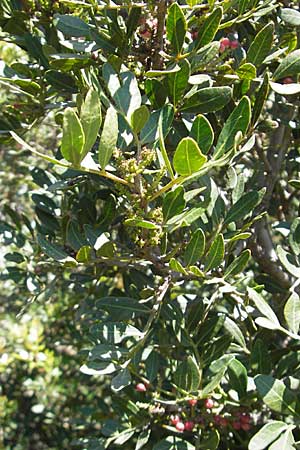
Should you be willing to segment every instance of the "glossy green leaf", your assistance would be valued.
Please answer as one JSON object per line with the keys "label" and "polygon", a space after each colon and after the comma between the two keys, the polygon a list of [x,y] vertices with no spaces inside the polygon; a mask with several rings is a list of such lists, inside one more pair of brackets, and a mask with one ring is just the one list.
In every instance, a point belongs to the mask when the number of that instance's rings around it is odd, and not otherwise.
{"label": "glossy green leaf", "polygon": [[176,54],[180,53],[183,45],[187,29],[187,25],[184,14],[180,6],[175,2],[168,8],[168,12],[166,22],[166,32],[167,38],[170,43],[173,50]]}
{"label": "glossy green leaf", "polygon": [[178,187],[174,189],[174,190],[167,193],[163,200],[163,204],[162,209],[165,222],[166,221],[172,217],[179,214],[184,210],[186,203],[185,199],[184,198],[184,190],[182,186],[178,186]]}
{"label": "glossy green leaf", "polygon": [[300,13],[298,10],[290,8],[282,8],[280,14],[282,20],[289,25],[296,26],[296,27],[300,26]]}
{"label": "glossy green leaf", "polygon": [[169,265],[170,269],[176,272],[181,273],[185,275],[187,275],[187,272],[180,262],[174,258],[171,258],[169,262]]}
{"label": "glossy green leaf", "polygon": [[266,99],[267,99],[269,91],[269,76],[267,72],[264,77],[263,81],[259,89],[256,94],[255,102],[252,111],[252,116],[251,121],[252,125],[255,125],[259,119],[264,107]]}
{"label": "glossy green leaf", "polygon": [[253,1],[254,0],[240,0],[238,3],[238,11],[239,15],[242,15],[247,9],[252,7]]}
{"label": "glossy green leaf", "polygon": [[[295,442],[293,434],[290,428],[281,435],[279,439],[274,442],[269,448],[269,450],[283,450],[281,449],[288,450],[295,450],[295,445],[294,447]],[[294,428],[293,425],[292,428]]]}
{"label": "glossy green leaf", "polygon": [[242,331],[236,323],[236,322],[231,319],[227,316],[225,319],[224,326],[225,329],[232,337],[243,349],[247,349],[245,338]]}
{"label": "glossy green leaf", "polygon": [[252,191],[248,192],[241,197],[237,202],[233,204],[226,215],[224,223],[229,224],[232,222],[237,222],[250,214],[254,209],[261,201],[265,193],[265,188],[260,191]]}
{"label": "glossy green leaf", "polygon": [[272,363],[267,344],[263,340],[258,338],[255,341],[251,351],[251,364],[255,372],[256,373],[265,374],[269,374],[271,370],[272,366]]}
{"label": "glossy green leaf", "polygon": [[149,79],[145,80],[145,91],[147,96],[151,103],[151,104],[154,108],[155,109],[159,109],[163,107],[166,101],[167,95],[166,89],[164,87],[163,83],[155,79]]}
{"label": "glossy green leaf", "polygon": [[219,110],[223,108],[231,100],[232,91],[230,87],[225,86],[223,87],[210,87],[201,89],[191,96],[186,98],[180,110],[185,112],[194,113],[205,113],[214,112]]}
{"label": "glossy green leaf", "polygon": [[247,249],[246,248],[239,256],[233,260],[231,264],[226,268],[224,275],[224,279],[225,279],[231,276],[234,276],[242,272],[245,268],[246,267],[251,256],[251,251]]}
{"label": "glossy green leaf", "polygon": [[284,317],[289,329],[292,333],[297,334],[299,330],[300,322],[300,300],[299,296],[296,292],[292,292],[287,301],[284,308]]}
{"label": "glossy green leaf", "polygon": [[181,389],[187,392],[192,392],[198,390],[201,379],[199,369],[196,363],[192,357],[188,355],[188,358],[179,364],[176,371],[174,375],[174,381],[177,386]]}
{"label": "glossy green leaf", "polygon": [[257,34],[251,44],[249,49],[247,53],[247,62],[251,63],[255,66],[258,67],[262,64],[264,60],[270,53],[273,41],[274,26],[273,23],[269,23]]}
{"label": "glossy green leaf", "polygon": [[220,439],[220,435],[217,429],[210,429],[212,430],[208,430],[208,432],[203,435],[199,445],[199,449],[208,450],[217,450],[219,447]]}
{"label": "glossy green leaf", "polygon": [[300,219],[298,216],[297,218],[293,220],[290,230],[289,239],[289,243],[295,255],[299,256],[300,254]]}
{"label": "glossy green leaf", "polygon": [[152,222],[146,220],[138,219],[126,219],[124,222],[124,224],[128,226],[139,227],[147,229],[156,229],[160,227],[156,224]]}
{"label": "glossy green leaf", "polygon": [[222,7],[216,7],[213,11],[204,21],[199,29],[197,38],[195,42],[195,48],[197,49],[206,45],[210,43],[214,38],[218,30],[220,23],[222,19],[223,11]]}
{"label": "glossy green leaf", "polygon": [[102,119],[101,112],[101,106],[98,92],[92,89],[90,89],[87,94],[80,111],[80,118],[85,137],[85,142],[82,154],[82,158],[89,152],[95,143],[97,138]]}
{"label": "glossy green leaf", "polygon": [[277,246],[277,252],[279,259],[281,263],[287,271],[295,277],[300,279],[300,269],[299,265],[295,259],[293,255],[284,250],[281,246]]}
{"label": "glossy green leaf", "polygon": [[282,381],[276,379],[269,375],[257,375],[254,379],[255,384],[258,392],[264,403],[272,410],[279,413],[284,414],[291,414],[297,417],[300,417],[296,410],[297,396],[289,389],[285,385]]}
{"label": "glossy green leaf", "polygon": [[202,153],[207,154],[212,146],[214,138],[214,133],[212,128],[207,118],[202,115],[198,115],[195,119],[193,123],[190,135],[198,144],[199,148],[201,149]]}
{"label": "glossy green leaf", "polygon": [[118,137],[118,118],[116,110],[111,106],[107,110],[103,128],[100,140],[98,152],[98,158],[101,169],[105,170],[105,168],[109,162],[113,152],[116,146]]}
{"label": "glossy green leaf", "polygon": [[159,70],[151,70],[146,72],[145,75],[148,78],[162,77],[166,76],[170,74],[173,74],[181,70],[179,65],[177,64],[172,64],[171,66],[166,68],[167,69]]}
{"label": "glossy green leaf", "polygon": [[125,323],[117,322],[104,322],[99,324],[91,326],[90,333],[94,336],[101,342],[111,344],[117,344],[121,343],[125,339],[130,338],[134,338],[139,341],[143,337],[143,333],[137,328],[132,326]]}
{"label": "glossy green leaf", "polygon": [[169,95],[175,107],[180,100],[187,87],[190,74],[190,64],[185,58],[180,64],[180,71],[173,73],[169,74],[167,78]]}
{"label": "glossy green leaf", "polygon": [[131,375],[128,369],[124,368],[119,371],[116,376],[115,375],[111,382],[111,387],[113,392],[118,392],[125,388],[126,387],[131,384]]}
{"label": "glossy green leaf", "polygon": [[273,78],[275,81],[282,78],[290,76],[297,75],[300,71],[300,50],[298,49],[299,50],[295,50],[287,55],[281,62],[277,68],[273,75]]}
{"label": "glossy green leaf", "polygon": [[52,243],[45,238],[45,237],[40,234],[37,235],[37,240],[38,244],[41,248],[44,253],[51,258],[61,263],[70,263],[73,265],[77,265],[77,264],[76,260],[68,255],[61,247],[56,244]]}
{"label": "glossy green leaf", "polygon": [[219,234],[215,239],[212,244],[207,255],[205,262],[204,269],[206,272],[210,270],[214,269],[219,266],[222,262],[224,258],[225,247],[224,244],[224,239],[222,234]]}
{"label": "glossy green leaf", "polygon": [[273,310],[259,293],[254,290],[253,288],[247,287],[247,290],[250,300],[252,300],[256,307],[260,312],[262,314],[272,322],[276,327],[280,327],[280,324],[276,315]]}
{"label": "glossy green leaf", "polygon": [[151,143],[159,139],[159,125],[161,120],[163,134],[164,138],[165,138],[169,131],[174,117],[174,109],[172,105],[168,104],[159,110],[151,113],[150,117],[146,124],[142,130],[140,136],[143,145],[144,144]]}
{"label": "glossy green leaf", "polygon": [[227,119],[218,139],[214,155],[214,158],[217,159],[230,150],[234,147],[235,139],[238,132],[241,132],[243,136],[248,128],[250,122],[251,114],[251,106],[250,101],[248,97],[243,97]]}
{"label": "glossy green leaf", "polygon": [[85,143],[85,138],[83,128],[81,123],[76,113],[73,108],[67,107],[64,113],[63,122],[63,133],[61,145],[61,152],[64,158],[78,167],[83,157],[83,151]]}
{"label": "glossy green leaf", "polygon": [[180,175],[191,175],[200,169],[205,163],[207,159],[205,155],[203,155],[197,144],[195,140],[191,138],[183,138],[179,143],[176,149],[173,160],[173,165],[176,172]]}
{"label": "glossy green leaf", "polygon": [[251,439],[249,443],[249,450],[262,450],[266,449],[269,445],[279,437],[281,433],[287,429],[288,425],[281,421],[271,421],[263,426]]}
{"label": "glossy green leaf", "polygon": [[187,266],[193,265],[194,264],[199,261],[199,260],[203,254],[205,249],[205,235],[202,229],[199,229],[194,232],[192,237],[186,248],[184,255],[184,261]]}
{"label": "glossy green leaf", "polygon": [[114,92],[113,98],[116,104],[117,108],[126,118],[129,122],[133,112],[141,106],[141,95],[136,77],[133,73],[127,70],[128,71],[121,72],[119,76],[121,80],[121,86]]}
{"label": "glossy green leaf", "polygon": [[142,105],[142,106],[136,109],[132,114],[130,120],[132,128],[135,133],[139,133],[143,128],[147,122],[150,116],[149,110],[148,109],[146,105]]}
{"label": "glossy green leaf", "polygon": [[247,375],[247,371],[245,367],[239,360],[235,359],[233,359],[228,366],[228,370],[227,368],[231,388],[235,390],[238,394],[240,400],[244,398],[246,394],[247,390],[247,386],[248,380]]}
{"label": "glossy green leaf", "polygon": [[140,450],[146,445],[149,440],[151,432],[151,429],[145,431],[143,431],[140,433],[137,439],[136,446],[135,445],[135,450]]}
{"label": "glossy green leaf", "polygon": [[256,76],[256,69],[254,65],[248,62],[239,66],[237,70],[236,71],[237,74],[241,80],[253,80]]}
{"label": "glossy green leaf", "polygon": [[74,37],[83,37],[81,36],[89,37],[91,32],[91,28],[88,24],[78,17],[74,15],[68,15],[54,14],[54,24],[56,28],[67,36]]}
{"label": "glossy green leaf", "polygon": [[220,383],[222,380],[227,369],[227,367],[224,367],[219,371],[210,379],[209,383],[205,385],[202,391],[202,395],[205,396],[207,396],[213,392],[220,384]]}
{"label": "glossy green leaf", "polygon": [[123,317],[127,317],[131,318],[133,316],[138,317],[145,314],[149,314],[150,310],[145,304],[141,303],[134,299],[126,297],[104,297],[97,301],[96,304],[97,308],[107,311],[111,314],[114,314],[122,320]]}
{"label": "glossy green leaf", "polygon": [[187,441],[183,440],[182,439],[175,436],[170,436],[160,441],[154,445],[152,450],[194,450],[194,446]]}

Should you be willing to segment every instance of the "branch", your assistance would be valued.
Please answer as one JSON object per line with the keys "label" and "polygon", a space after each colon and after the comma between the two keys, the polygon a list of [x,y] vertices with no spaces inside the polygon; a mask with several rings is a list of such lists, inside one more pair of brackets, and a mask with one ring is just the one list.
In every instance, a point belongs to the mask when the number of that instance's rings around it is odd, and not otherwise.
{"label": "branch", "polygon": [[168,0],[159,0],[157,7],[157,21],[158,19],[157,28],[157,34],[156,32],[154,47],[155,51],[153,59],[153,69],[163,69],[163,59],[160,53],[164,50],[164,39],[165,19],[167,11],[167,6]]}

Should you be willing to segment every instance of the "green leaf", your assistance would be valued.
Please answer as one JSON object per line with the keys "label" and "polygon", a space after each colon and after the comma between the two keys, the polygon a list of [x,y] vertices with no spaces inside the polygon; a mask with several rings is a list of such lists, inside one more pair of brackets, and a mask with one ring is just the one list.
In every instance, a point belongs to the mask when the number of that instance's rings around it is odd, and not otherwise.
{"label": "green leaf", "polygon": [[231,388],[235,390],[238,394],[240,400],[244,398],[247,392],[247,381],[248,383],[247,371],[245,367],[239,360],[235,359],[233,359],[228,366],[228,374]]}
{"label": "green leaf", "polygon": [[67,15],[55,14],[53,22],[56,28],[64,34],[64,35],[72,37],[89,37],[91,32],[92,28],[80,18],[73,15]]}
{"label": "green leaf", "polygon": [[296,50],[295,50],[287,55],[281,62],[277,68],[273,75],[273,78],[275,81],[282,78],[289,76],[297,75],[300,71],[300,49]]}
{"label": "green leaf", "polygon": [[224,221],[225,224],[229,224],[234,221],[235,223],[249,215],[254,209],[261,201],[265,193],[265,189],[261,189],[260,191],[252,191],[248,192],[241,197],[237,202],[232,205],[227,214]]}
{"label": "green leaf", "polygon": [[169,74],[167,78],[169,95],[175,107],[181,99],[182,95],[187,87],[191,69],[190,68],[190,64],[185,58],[180,64],[180,71],[173,73]]}
{"label": "green leaf", "polygon": [[292,292],[287,301],[284,308],[284,316],[289,329],[292,333],[297,334],[299,330],[300,322],[300,300],[299,296],[296,292]]}
{"label": "green leaf", "polygon": [[222,234],[219,234],[215,239],[212,244],[207,255],[204,267],[204,270],[207,272],[217,267],[223,262],[225,249],[224,243],[224,239]]}
{"label": "green leaf", "polygon": [[109,162],[113,152],[116,146],[118,137],[118,118],[116,110],[111,106],[107,110],[103,128],[100,140],[98,152],[98,158],[101,169],[104,170]]}
{"label": "green leaf", "polygon": [[175,436],[170,436],[160,441],[153,446],[152,450],[194,450],[194,445],[191,444],[187,441],[185,441]]}
{"label": "green leaf", "polygon": [[180,262],[174,258],[171,258],[169,262],[169,265],[170,269],[176,272],[183,273],[181,274],[187,275],[187,272]]}
{"label": "green leaf", "polygon": [[174,154],[173,163],[175,171],[180,175],[185,175],[183,176],[191,175],[200,169],[205,163],[207,159],[205,155],[203,155],[197,144],[195,140],[191,138],[183,138],[179,143]]}
{"label": "green leaf", "polygon": [[288,425],[281,421],[272,421],[264,425],[250,440],[248,450],[263,450],[266,448],[274,441],[279,437],[281,433],[287,429]]}
{"label": "green leaf", "polygon": [[251,251],[247,249],[246,249],[235,259],[232,262],[226,269],[224,275],[224,279],[225,279],[231,276],[234,276],[242,272],[245,268],[246,267],[251,256]]}
{"label": "green leaf", "polygon": [[222,380],[227,369],[227,366],[225,366],[214,376],[211,379],[208,384],[205,385],[202,391],[202,393],[203,397],[207,396],[217,388]]}
{"label": "green leaf", "polygon": [[286,96],[287,95],[294,95],[299,93],[300,91],[300,84],[296,83],[285,84],[270,82],[270,86],[274,92],[278,93],[278,94]]}
{"label": "green leaf", "polygon": [[252,117],[251,121],[252,125],[255,125],[259,119],[268,96],[269,90],[269,75],[267,72],[264,77],[263,81],[258,91],[257,90],[255,101],[252,112]]}
{"label": "green leaf", "polygon": [[251,364],[255,372],[255,373],[266,374],[270,373],[272,366],[271,358],[268,352],[268,348],[266,344],[263,340],[259,338],[255,340],[254,345],[251,351]]}
{"label": "green leaf", "polygon": [[141,303],[134,299],[127,297],[104,297],[96,302],[96,307],[102,310],[108,311],[112,316],[112,314],[121,320],[134,317],[138,317],[145,314],[149,314],[150,310],[145,304]]}
{"label": "green leaf", "polygon": [[131,7],[130,11],[126,25],[127,29],[127,38],[131,39],[134,33],[138,26],[142,11],[142,8],[139,6],[135,6]]}
{"label": "green leaf", "polygon": [[76,255],[76,258],[77,262],[86,263],[90,261],[92,257],[92,249],[90,246],[86,245],[79,249]]}
{"label": "green leaf", "polygon": [[148,109],[146,105],[142,105],[133,112],[130,119],[131,125],[132,128],[135,133],[140,133],[140,132],[143,128],[147,122],[150,116],[149,110]]}
{"label": "green leaf", "polygon": [[290,274],[297,278],[300,278],[300,268],[298,264],[293,255],[292,255],[286,251],[280,246],[277,247],[277,252],[279,259],[281,263]]}
{"label": "green leaf", "polygon": [[241,347],[246,350],[247,349],[246,342],[244,336],[242,332],[238,326],[235,321],[232,320],[227,316],[224,323],[224,327],[225,329]]}
{"label": "green leaf", "polygon": [[140,137],[143,144],[151,143],[155,141],[159,138],[159,125],[161,120],[164,139],[169,132],[174,116],[174,109],[172,105],[168,104],[159,110],[151,113],[150,118],[146,124],[141,132]]}
{"label": "green leaf", "polygon": [[105,322],[98,324],[91,327],[90,333],[97,338],[100,342],[111,344],[117,344],[121,343],[125,339],[130,338],[134,338],[139,341],[143,337],[143,333],[139,330],[131,325],[127,325],[126,323],[114,322]]}
{"label": "green leaf", "polygon": [[281,327],[278,319],[276,315],[272,309],[259,293],[256,292],[253,288],[247,287],[248,296],[253,302],[258,310],[267,318],[277,327]]}
{"label": "green leaf", "polygon": [[85,137],[85,142],[82,154],[82,159],[89,152],[95,143],[101,123],[102,119],[101,114],[101,106],[98,92],[92,89],[90,89],[87,94],[84,102],[81,108],[80,117],[81,122]]}
{"label": "green leaf", "polygon": [[124,221],[124,224],[128,226],[139,227],[147,229],[158,229],[160,225],[156,225],[155,223],[145,220],[139,219],[128,219]]}
{"label": "green leaf", "polygon": [[213,429],[212,430],[208,430],[202,437],[199,447],[200,449],[209,450],[217,450],[219,447],[220,439],[220,435],[218,431],[219,430]]}
{"label": "green leaf", "polygon": [[188,244],[185,251],[184,256],[184,261],[187,266],[193,265],[194,264],[199,261],[199,260],[203,254],[205,249],[205,235],[202,229],[197,229],[193,234],[192,238]]}
{"label": "green leaf", "polygon": [[298,10],[290,8],[283,8],[280,13],[281,19],[286,23],[293,26],[300,26],[300,13]]}
{"label": "green leaf", "polygon": [[116,376],[112,379],[111,383],[111,387],[113,392],[118,392],[125,388],[127,386],[131,384],[131,375],[128,369],[126,367],[125,369],[121,369]]}
{"label": "green leaf", "polygon": [[171,191],[166,194],[163,200],[163,204],[162,208],[164,220],[166,221],[170,218],[181,213],[184,209],[186,204],[186,202],[184,198],[184,190],[182,186],[179,186],[172,191]]}
{"label": "green leaf", "polygon": [[237,133],[240,132],[244,135],[248,128],[250,122],[251,114],[251,106],[250,101],[248,97],[244,96],[232,112],[226,121],[224,127],[223,127],[218,139],[214,155],[214,159],[218,159],[225,153],[232,149],[234,146]]}
{"label": "green leaf", "polygon": [[64,113],[63,122],[63,133],[61,145],[61,152],[64,158],[68,161],[72,163],[76,166],[79,166],[82,159],[85,140],[83,128],[79,119],[76,113],[73,108],[67,107]]}
{"label": "green leaf", "polygon": [[163,77],[177,72],[181,70],[180,66],[177,64],[173,65],[173,63],[170,67],[163,70],[151,70],[146,72],[145,75],[148,78]]}
{"label": "green leaf", "polygon": [[273,41],[274,25],[273,23],[269,23],[263,28],[260,31],[253,40],[247,53],[247,62],[251,63],[255,66],[258,67],[262,64],[264,60],[269,54],[271,50]]}
{"label": "green leaf", "polygon": [[291,226],[290,230],[289,239],[289,243],[295,255],[299,256],[300,254],[300,219],[299,217],[295,219],[294,219]]}
{"label": "green leaf", "polygon": [[254,65],[250,63],[245,63],[241,65],[240,65],[236,72],[240,79],[245,80],[253,80],[256,76],[256,69]]}
{"label": "green leaf", "polygon": [[259,394],[266,405],[272,410],[281,414],[292,414],[293,416],[300,417],[296,410],[297,396],[289,389],[285,385],[282,381],[276,379],[269,375],[257,375],[254,379],[255,384]]}
{"label": "green leaf", "polygon": [[119,76],[122,82],[120,87],[114,92],[113,98],[116,103],[117,107],[121,113],[125,116],[128,121],[130,121],[131,116],[137,108],[138,109],[141,105],[141,95],[135,75],[131,72],[127,70],[128,71],[121,72]]}
{"label": "green leaf", "polygon": [[172,48],[176,54],[180,54],[184,41],[187,29],[187,25],[184,14],[180,6],[175,2],[168,8],[168,12],[166,22],[166,34],[167,38],[170,43]]}
{"label": "green leaf", "polygon": [[174,381],[177,386],[181,389],[187,392],[192,392],[198,390],[201,379],[199,370],[197,365],[193,358],[190,355],[187,359],[180,363],[174,375]]}
{"label": "green leaf", "polygon": [[149,79],[145,80],[145,92],[147,96],[155,110],[163,107],[166,101],[167,95],[166,89],[164,87],[163,83],[155,79]]}
{"label": "green leaf", "polygon": [[77,265],[77,263],[75,259],[71,257],[59,246],[46,240],[41,234],[37,234],[37,241],[43,252],[48,256],[61,263],[70,263],[73,265]]}
{"label": "green leaf", "polygon": [[205,19],[198,32],[197,38],[195,42],[195,49],[202,47],[210,43],[214,38],[218,30],[223,15],[223,11],[222,7],[216,7],[212,13]]}
{"label": "green leaf", "polygon": [[243,14],[247,9],[247,8],[251,7],[249,8],[253,7],[253,0],[240,0],[238,3],[238,12],[239,16]]}
{"label": "green leaf", "polygon": [[146,445],[149,440],[151,432],[151,429],[145,431],[143,431],[140,433],[137,439],[136,446],[135,445],[135,450],[140,450]]}
{"label": "green leaf", "polygon": [[202,153],[207,154],[212,146],[214,138],[214,133],[212,128],[207,118],[202,115],[198,115],[195,119],[193,123],[190,135],[198,144],[199,148],[201,149]]}
{"label": "green leaf", "polygon": [[200,89],[196,93],[189,97],[184,101],[183,106],[179,109],[182,111],[192,113],[205,113],[214,112],[219,110],[223,108],[231,100],[232,92],[230,87],[225,86],[223,87],[211,87]]}
{"label": "green leaf", "polygon": [[196,339],[197,345],[198,347],[213,339],[218,333],[222,327],[224,323],[225,319],[225,315],[216,315],[214,316],[209,318],[204,321],[201,325],[197,334]]}
{"label": "green leaf", "polygon": [[[294,447],[295,442],[293,434],[290,428],[282,434],[280,438],[273,443],[269,448],[269,450],[283,450],[281,449],[288,450],[295,450],[295,445]],[[294,428],[294,426],[291,427]]]}

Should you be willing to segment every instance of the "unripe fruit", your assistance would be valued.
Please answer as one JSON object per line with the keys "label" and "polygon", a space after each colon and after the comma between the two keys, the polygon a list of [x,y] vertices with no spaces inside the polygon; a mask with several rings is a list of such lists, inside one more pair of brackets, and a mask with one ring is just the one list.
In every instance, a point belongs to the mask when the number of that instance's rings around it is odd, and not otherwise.
{"label": "unripe fruit", "polygon": [[194,405],[195,407],[197,403],[197,399],[189,399],[188,401],[189,405],[193,407]]}
{"label": "unripe fruit", "polygon": [[143,383],[138,383],[136,386],[136,391],[141,392],[146,392],[147,390],[147,388],[145,384]]}
{"label": "unripe fruit", "polygon": [[231,49],[235,49],[239,47],[239,42],[238,40],[234,40],[229,42],[231,43],[229,44]]}
{"label": "unripe fruit", "polygon": [[173,416],[171,416],[170,420],[172,425],[174,425],[174,426],[181,421],[180,417],[177,415]]}
{"label": "unripe fruit", "polygon": [[187,431],[192,431],[195,425],[193,421],[186,421],[184,424],[184,429]]}
{"label": "unripe fruit", "polygon": [[235,421],[232,423],[232,427],[236,430],[240,430],[241,428],[241,423],[239,421]]}
{"label": "unripe fruit", "polygon": [[283,79],[283,84],[290,84],[294,82],[292,78],[291,77],[287,77]]}
{"label": "unripe fruit", "polygon": [[184,431],[185,427],[184,423],[182,422],[178,422],[175,427],[177,430],[177,431],[182,432]]}
{"label": "unripe fruit", "polygon": [[205,398],[204,404],[205,408],[210,409],[214,407],[214,402],[211,398],[207,398],[206,400]]}

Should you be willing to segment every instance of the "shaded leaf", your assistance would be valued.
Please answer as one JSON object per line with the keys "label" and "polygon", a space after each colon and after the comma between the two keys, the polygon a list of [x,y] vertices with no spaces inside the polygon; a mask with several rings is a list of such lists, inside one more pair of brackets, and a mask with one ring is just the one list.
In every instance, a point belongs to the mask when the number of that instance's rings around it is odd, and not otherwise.
{"label": "shaded leaf", "polygon": [[207,255],[205,262],[204,269],[206,272],[215,268],[219,266],[222,262],[224,258],[224,253],[225,249],[224,244],[224,239],[222,234],[219,234],[215,239],[212,244]]}
{"label": "shaded leaf", "polygon": [[204,252],[205,248],[205,235],[202,229],[199,229],[194,232],[192,237],[185,250],[184,257],[184,261],[187,266],[189,266],[195,264],[200,259]]}
{"label": "shaded leaf", "polygon": [[259,32],[255,37],[251,44],[249,49],[247,53],[247,61],[253,64],[254,66],[259,67],[263,62],[266,57],[270,53],[273,41],[274,25],[273,23],[269,23],[263,28]]}

